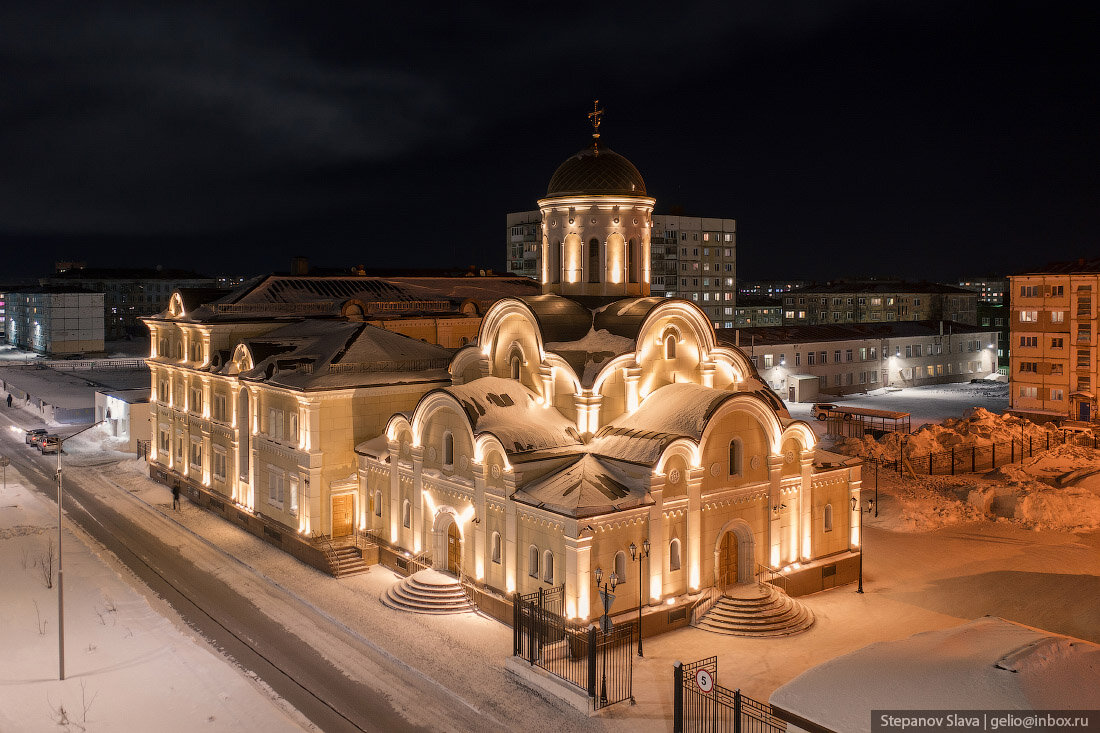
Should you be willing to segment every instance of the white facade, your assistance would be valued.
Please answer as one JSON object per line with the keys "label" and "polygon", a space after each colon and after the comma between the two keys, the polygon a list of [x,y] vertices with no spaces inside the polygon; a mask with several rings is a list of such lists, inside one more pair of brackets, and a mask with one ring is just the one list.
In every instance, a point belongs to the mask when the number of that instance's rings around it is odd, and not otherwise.
{"label": "white facade", "polygon": [[91,354],[104,351],[104,297],[103,293],[26,291],[9,293],[6,302],[6,336],[8,343],[20,348],[50,355]]}

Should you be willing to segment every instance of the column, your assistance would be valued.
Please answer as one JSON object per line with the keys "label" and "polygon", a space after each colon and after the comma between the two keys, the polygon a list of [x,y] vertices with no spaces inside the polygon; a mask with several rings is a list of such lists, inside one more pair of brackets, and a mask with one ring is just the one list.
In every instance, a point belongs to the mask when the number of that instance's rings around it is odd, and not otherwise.
{"label": "column", "polygon": [[483,581],[485,577],[486,555],[486,542],[485,538],[486,530],[486,466],[482,464],[472,464],[471,468],[474,478],[475,485],[474,500],[474,518],[480,521],[471,525],[473,530],[474,575],[477,581]]}
{"label": "column", "polygon": [[388,520],[389,528],[389,541],[395,545],[399,545],[401,524],[400,471],[399,467],[400,453],[400,442],[391,439],[388,443],[389,459],[389,477],[390,481],[389,492],[389,515]]}
{"label": "column", "polygon": [[781,470],[783,462],[783,455],[768,455],[767,460],[769,483],[769,500],[768,513],[769,517],[768,532],[768,562],[771,567],[778,567],[781,563],[781,547],[782,541],[780,525],[782,499],[780,489]]}
{"label": "column", "polygon": [[[515,503],[512,499],[505,498],[505,541],[502,555],[506,560],[505,570],[506,590],[510,593],[515,592],[517,585],[517,569],[520,559],[517,555],[517,512]],[[513,488],[505,495],[510,497]]]}
{"label": "column", "polygon": [[[565,588],[566,596],[566,617],[588,620],[591,614],[592,589],[594,584],[591,572],[591,556],[593,537],[590,533],[581,537],[568,536],[564,537],[566,570]],[[572,531],[576,532],[578,527],[574,524]]]}
{"label": "column", "polygon": [[623,368],[624,376],[626,403],[626,413],[632,412],[638,408],[640,402],[639,395],[639,385],[642,369],[636,365]]}
{"label": "column", "polygon": [[700,361],[701,382],[703,386],[710,388],[714,387],[714,378],[716,370],[716,363],[710,360]]}
{"label": "column", "polygon": [[[849,470],[849,493],[850,541],[850,551],[860,551],[862,540],[859,530],[860,526],[861,498],[861,480],[858,466]],[[855,498],[855,510],[851,507]]]}
{"label": "column", "polygon": [[539,370],[539,375],[543,390],[543,397],[547,405],[552,406],[555,398],[554,390],[553,367],[545,365],[540,365]]}
{"label": "column", "polygon": [[658,604],[666,593],[665,575],[668,565],[668,539],[666,535],[666,523],[663,517],[663,497],[664,477],[652,477],[650,493],[655,503],[650,507],[648,525],[648,535],[651,545],[651,553],[649,558],[648,597],[645,601],[653,605]]}
{"label": "column", "polygon": [[424,543],[425,528],[423,522],[423,478],[422,471],[424,450],[423,446],[413,446],[412,451],[413,475],[413,487],[411,500],[411,541],[413,545],[413,553],[418,554],[425,550]]}
{"label": "column", "polygon": [[799,532],[801,549],[800,558],[804,563],[813,559],[812,541],[813,533],[813,508],[812,469],[814,457],[814,450],[801,450],[800,457],[801,479],[799,489],[799,497],[800,521]]}
{"label": "column", "polygon": [[686,469],[687,477],[688,510],[687,517],[687,556],[689,575],[688,585],[690,591],[698,590],[701,586],[701,547],[702,543],[701,514],[701,489],[704,472],[702,468]]}

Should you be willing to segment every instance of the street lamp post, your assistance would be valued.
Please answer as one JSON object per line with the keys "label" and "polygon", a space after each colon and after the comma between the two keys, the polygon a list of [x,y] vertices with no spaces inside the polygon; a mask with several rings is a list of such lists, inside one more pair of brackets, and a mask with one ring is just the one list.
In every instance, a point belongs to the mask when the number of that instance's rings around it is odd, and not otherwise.
{"label": "street lamp post", "polygon": [[[601,618],[601,629],[605,639],[610,630],[610,623],[609,610],[614,598],[613,592],[618,582],[618,578],[614,572],[610,574],[608,583],[601,584],[603,573],[601,568],[597,567],[594,572],[595,582],[599,590],[604,612]],[[608,701],[606,688],[607,664],[606,644],[603,656],[601,691],[600,700],[603,705]]]}
{"label": "street lamp post", "polygon": [[642,632],[642,560],[649,557],[651,545],[647,537],[643,540],[641,554],[639,555],[637,546],[632,542],[629,548],[631,555],[632,561],[637,561],[639,570],[638,597],[638,656],[643,658]]}
{"label": "street lamp post", "polygon": [[859,512],[859,538],[860,548],[857,593],[864,594],[863,585],[863,551],[864,547],[863,518],[864,513],[870,513],[876,503],[874,499],[867,500],[868,506],[864,508],[856,497],[851,497],[852,510]]}
{"label": "street lamp post", "polygon": [[63,518],[62,511],[63,507],[62,460],[63,445],[65,441],[100,424],[106,420],[100,420],[64,438],[58,438],[57,447],[57,465],[56,472],[58,495],[58,589],[58,634],[59,680],[65,680],[64,651],[63,583],[62,540]]}

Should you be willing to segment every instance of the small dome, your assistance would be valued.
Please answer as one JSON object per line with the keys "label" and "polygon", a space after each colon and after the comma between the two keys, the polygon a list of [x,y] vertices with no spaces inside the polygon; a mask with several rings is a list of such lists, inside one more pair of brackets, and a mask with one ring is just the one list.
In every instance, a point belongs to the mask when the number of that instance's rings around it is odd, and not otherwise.
{"label": "small dome", "polygon": [[564,161],[555,172],[550,181],[547,192],[548,197],[591,194],[646,195],[644,180],[635,166],[626,158],[608,149],[592,146],[581,151]]}

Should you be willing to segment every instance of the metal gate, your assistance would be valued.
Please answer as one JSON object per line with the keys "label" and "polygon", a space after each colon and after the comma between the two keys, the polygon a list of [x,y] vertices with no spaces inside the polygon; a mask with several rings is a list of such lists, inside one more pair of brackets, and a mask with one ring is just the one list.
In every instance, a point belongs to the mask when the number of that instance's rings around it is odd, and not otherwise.
{"label": "metal gate", "polygon": [[739,689],[732,690],[717,684],[717,656],[688,664],[677,662],[674,668],[674,733],[784,733],[787,723],[771,715],[771,707],[742,694]]}
{"label": "metal gate", "polygon": [[632,700],[632,665],[636,623],[622,623],[605,634],[593,625],[584,625],[568,620],[555,610],[564,603],[564,586],[522,596],[513,596],[513,613],[514,655],[578,687],[591,698],[595,710],[626,700]]}

